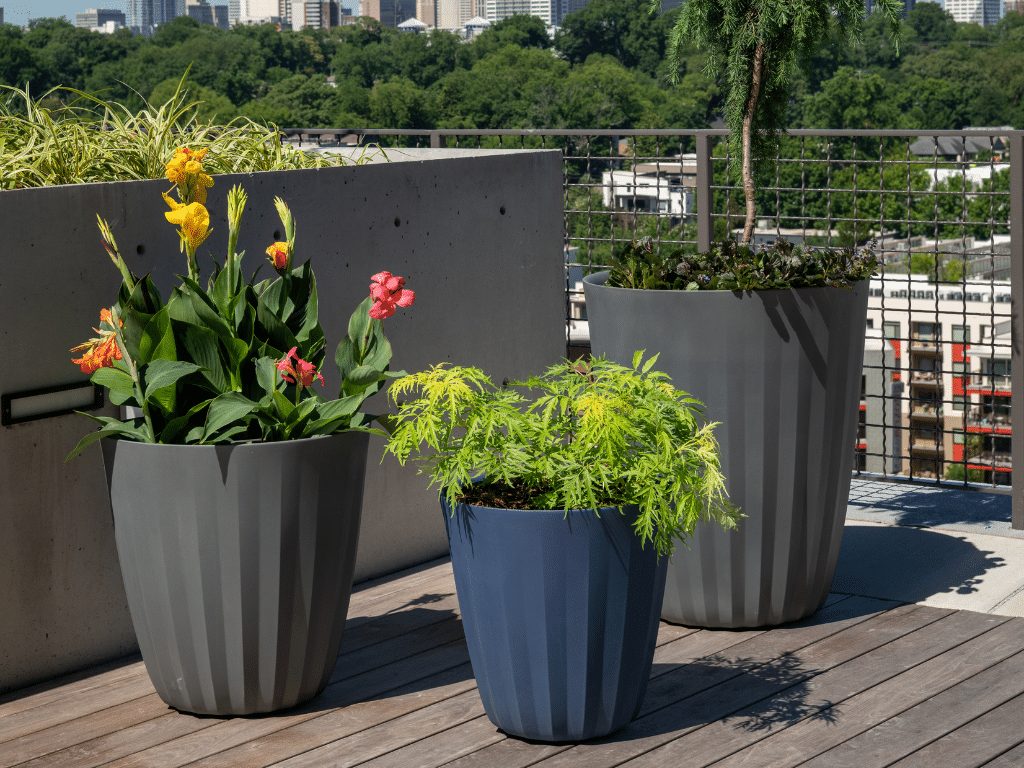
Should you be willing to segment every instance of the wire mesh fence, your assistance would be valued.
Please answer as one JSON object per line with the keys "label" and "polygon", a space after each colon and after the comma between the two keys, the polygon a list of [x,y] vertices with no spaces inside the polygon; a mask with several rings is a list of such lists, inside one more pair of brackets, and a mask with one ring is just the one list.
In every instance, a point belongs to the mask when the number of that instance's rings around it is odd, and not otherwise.
{"label": "wire mesh fence", "polygon": [[[881,478],[930,482],[1008,492],[1012,481],[1013,306],[1020,281],[1010,274],[1019,268],[1024,212],[1021,165],[1021,131],[989,129],[964,131],[793,131],[780,138],[775,158],[759,169],[754,245],[761,248],[779,238],[814,247],[871,248],[880,264],[871,281],[859,433],[854,472]],[[636,237],[651,236],[660,249],[706,250],[714,239],[739,238],[746,213],[735,148],[726,131],[622,130],[442,131],[335,130],[320,134],[311,130],[284,132],[308,144],[342,141],[363,145],[560,150],[562,154],[565,237],[567,355],[584,355],[590,346],[581,277],[607,267]]]}

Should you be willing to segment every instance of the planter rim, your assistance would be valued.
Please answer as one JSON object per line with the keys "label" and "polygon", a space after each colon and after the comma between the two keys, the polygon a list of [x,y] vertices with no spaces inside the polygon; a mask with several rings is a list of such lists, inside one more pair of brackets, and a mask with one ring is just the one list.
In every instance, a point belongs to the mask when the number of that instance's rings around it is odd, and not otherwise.
{"label": "planter rim", "polygon": [[[620,507],[610,506],[596,508],[574,508],[569,510],[561,509],[548,509],[544,510],[532,509],[499,508],[465,502],[457,502],[457,507],[463,506],[491,511],[528,515],[550,515],[557,514],[564,517],[571,512],[582,512],[587,513],[594,512],[598,517],[605,512],[617,512],[624,515],[626,510],[639,508],[639,504],[624,504]],[[442,502],[446,501],[442,495]]]}
{"label": "planter rim", "polygon": [[228,443],[210,444],[167,444],[123,439],[111,436],[100,438],[105,442],[115,442],[125,445],[129,444],[141,446],[148,446],[154,449],[211,449],[282,446],[293,444],[305,444],[316,440],[354,433],[370,434],[361,430],[353,429],[324,435],[318,435],[310,437],[292,440],[264,441],[233,441]]}
{"label": "planter rim", "polygon": [[[654,295],[676,295],[721,296],[730,294],[738,298],[760,295],[785,294],[796,292],[848,290],[832,286],[807,286],[781,289],[735,290],[722,289],[689,291],[682,290],[638,289],[605,285],[610,273],[609,269],[583,276],[583,284],[604,288],[608,290],[635,293],[644,293]],[[852,285],[857,285],[871,278],[865,278],[865,280],[857,281]]]}

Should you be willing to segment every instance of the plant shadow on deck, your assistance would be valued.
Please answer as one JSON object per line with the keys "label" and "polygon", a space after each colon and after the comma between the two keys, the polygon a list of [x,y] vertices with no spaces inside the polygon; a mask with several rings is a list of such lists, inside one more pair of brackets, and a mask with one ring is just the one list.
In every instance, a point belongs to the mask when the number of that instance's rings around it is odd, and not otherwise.
{"label": "plant shadow on deck", "polygon": [[970,595],[978,593],[984,576],[990,570],[1005,567],[1008,563],[990,551],[983,550],[954,532],[944,533],[913,527],[847,525],[832,590],[836,592],[916,603],[944,594]]}

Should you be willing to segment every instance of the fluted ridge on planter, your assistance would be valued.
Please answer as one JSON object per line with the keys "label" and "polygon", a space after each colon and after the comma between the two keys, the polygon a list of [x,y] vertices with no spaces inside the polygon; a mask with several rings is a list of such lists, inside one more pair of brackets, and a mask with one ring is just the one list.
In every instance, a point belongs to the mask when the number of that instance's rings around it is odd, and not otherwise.
{"label": "fluted ridge on planter", "polygon": [[678,546],[669,570],[662,618],[685,624],[725,628],[773,625],[795,620],[817,611],[827,597],[838,560],[852,469],[865,335],[864,324],[868,295],[867,280],[852,289],[816,288],[748,292],[631,290],[604,286],[605,272],[584,278],[593,353],[627,364],[637,348],[660,354],[656,368],[670,374],[674,385],[704,402],[706,420],[722,424],[716,429],[729,498],[746,516],[731,533],[711,524],[699,524],[690,549]]}
{"label": "fluted ridge on planter", "polygon": [[102,440],[114,517],[117,548],[132,620],[148,672],[161,699],[180,710],[203,714],[249,714],[287,708],[317,695],[328,683],[340,645],[350,594],[358,536],[368,434],[354,432],[296,441],[208,446],[160,445]]}
{"label": "fluted ridge on planter", "polygon": [[486,714],[495,725],[511,735],[547,741],[574,741],[604,735],[625,726],[640,710],[651,670],[668,558],[658,559],[652,543],[642,548],[630,525],[638,510],[625,506],[625,516],[616,509],[561,511],[504,510],[461,504],[451,518],[446,507],[445,514],[460,609],[474,672]]}

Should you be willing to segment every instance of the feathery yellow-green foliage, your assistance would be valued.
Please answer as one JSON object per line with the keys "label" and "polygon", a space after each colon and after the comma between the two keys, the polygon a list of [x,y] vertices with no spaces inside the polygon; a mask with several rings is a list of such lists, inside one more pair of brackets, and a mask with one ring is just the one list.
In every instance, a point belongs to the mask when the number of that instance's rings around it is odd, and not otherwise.
{"label": "feathery yellow-green foliage", "polygon": [[641,508],[634,530],[645,543],[652,540],[660,554],[670,554],[677,540],[691,536],[699,520],[714,520],[726,528],[734,527],[740,515],[727,501],[713,424],[703,424],[699,401],[672,387],[666,374],[653,370],[657,355],[641,366],[642,352],[637,352],[631,369],[600,358],[587,363],[563,362],[525,381],[497,388],[480,369],[440,365],[393,382],[388,394],[401,407],[386,449],[404,463],[414,456],[454,507],[462,490],[483,474],[491,482],[522,485],[534,490],[530,505],[536,509],[594,509],[635,504]]}
{"label": "feathery yellow-green foliage", "polygon": [[180,85],[173,97],[161,106],[148,105],[135,115],[119,104],[105,102],[100,95],[74,91],[78,98],[68,106],[52,110],[44,107],[50,92],[34,99],[28,91],[0,85],[0,190],[66,184],[163,178],[167,159],[178,146],[209,147],[205,163],[206,173],[217,174],[322,167],[350,162],[340,157],[303,152],[281,143],[275,128],[269,128],[240,117],[223,126],[199,122],[194,116],[196,102],[189,102]]}

